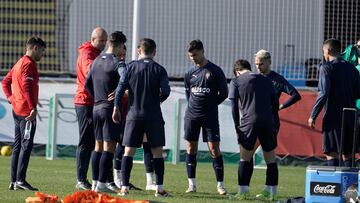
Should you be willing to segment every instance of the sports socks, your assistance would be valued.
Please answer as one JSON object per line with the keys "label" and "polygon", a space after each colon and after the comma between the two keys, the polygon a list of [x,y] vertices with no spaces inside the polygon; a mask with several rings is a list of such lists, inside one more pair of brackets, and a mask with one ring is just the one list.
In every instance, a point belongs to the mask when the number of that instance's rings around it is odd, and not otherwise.
{"label": "sports socks", "polygon": [[[253,161],[251,160],[249,161],[241,161],[239,162],[238,173],[238,186],[246,186],[248,187],[250,183],[251,178],[253,173]],[[247,189],[248,191],[248,188]]]}
{"label": "sports socks", "polygon": [[164,173],[164,159],[162,158],[154,158],[153,161],[154,168],[156,176],[156,185],[163,185]]}
{"label": "sports socks", "polygon": [[148,142],[144,142],[143,144],[144,158],[144,162],[146,173],[152,173],[154,172],[153,163],[152,164],[153,157],[150,146]]}
{"label": "sports socks", "polygon": [[271,193],[271,194],[275,195],[277,194],[278,176],[278,169],[276,161],[275,163],[267,164],[266,177],[266,181],[265,188],[264,190]]}
{"label": "sports socks", "polygon": [[117,170],[121,170],[121,163],[124,151],[124,146],[123,146],[119,144],[117,144],[117,146],[115,150],[114,159],[114,169]]}
{"label": "sports socks", "polygon": [[186,163],[187,175],[189,179],[195,179],[196,173],[196,167],[197,163],[196,154],[187,154],[186,152]]}
{"label": "sports socks", "polygon": [[[222,156],[217,157],[212,159],[213,163],[213,167],[216,177],[217,182],[220,183],[218,182],[223,182],[224,174],[224,167],[223,160]],[[222,186],[221,184],[220,186]]]}
{"label": "sports socks", "polygon": [[121,170],[123,185],[125,187],[129,187],[129,184],[130,176],[133,164],[133,157],[127,156],[123,156],[121,168],[123,170]]}
{"label": "sports socks", "polygon": [[112,174],[109,178],[110,173],[111,175],[112,173],[113,162],[112,162],[114,155],[113,153],[106,151],[105,150],[102,154],[100,161],[99,173],[99,177],[98,181],[103,183],[107,181],[109,182],[113,182],[114,181],[110,179],[112,178],[113,180]]}
{"label": "sports socks", "polygon": [[99,177],[99,167],[100,161],[102,154],[102,152],[98,152],[94,151],[92,153],[92,178],[94,181],[98,181]]}

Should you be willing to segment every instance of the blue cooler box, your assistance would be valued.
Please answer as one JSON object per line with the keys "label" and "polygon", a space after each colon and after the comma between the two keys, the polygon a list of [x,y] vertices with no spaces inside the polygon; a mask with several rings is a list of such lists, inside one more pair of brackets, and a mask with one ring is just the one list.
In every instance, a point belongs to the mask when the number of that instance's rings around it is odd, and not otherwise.
{"label": "blue cooler box", "polygon": [[358,182],[359,170],[356,168],[344,167],[322,166],[308,166],[306,170],[306,191],[305,193],[306,203],[342,203],[346,201],[344,201],[345,193],[348,187]]}

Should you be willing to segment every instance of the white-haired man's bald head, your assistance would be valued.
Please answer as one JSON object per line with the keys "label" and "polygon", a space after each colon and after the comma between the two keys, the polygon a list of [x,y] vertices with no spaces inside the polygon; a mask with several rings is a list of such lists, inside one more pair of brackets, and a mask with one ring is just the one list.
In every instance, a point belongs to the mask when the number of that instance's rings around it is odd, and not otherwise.
{"label": "white-haired man's bald head", "polygon": [[93,46],[98,49],[102,51],[105,49],[107,40],[107,33],[104,29],[100,27],[97,27],[92,31],[91,36],[91,42],[92,46]]}

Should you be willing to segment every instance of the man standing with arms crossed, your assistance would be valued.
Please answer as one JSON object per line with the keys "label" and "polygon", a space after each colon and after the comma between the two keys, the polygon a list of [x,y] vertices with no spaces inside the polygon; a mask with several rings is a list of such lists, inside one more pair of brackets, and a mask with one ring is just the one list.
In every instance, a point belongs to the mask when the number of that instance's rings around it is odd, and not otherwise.
{"label": "man standing with arms crossed", "polygon": [[185,115],[184,122],[186,149],[186,164],[189,186],[185,193],[196,192],[196,181],[195,179],[197,162],[196,157],[198,149],[198,143],[200,131],[202,127],[203,137],[203,142],[207,142],[210,154],[213,160],[213,167],[215,172],[217,183],[217,190],[220,195],[224,195],[227,193],[225,189],[223,181],[224,173],[224,168],[223,159],[219,148],[220,140],[218,113],[218,105],[222,103],[228,96],[227,82],[224,74],[221,68],[206,59],[204,55],[204,50],[203,43],[199,40],[192,40],[188,47],[188,56],[195,66],[186,73],[184,79],[186,97],[188,101],[188,106]]}
{"label": "man standing with arms crossed", "polygon": [[[87,190],[91,189],[91,185],[86,178],[92,151],[94,150],[95,142],[93,123],[93,99],[85,89],[85,82],[87,74],[90,68],[90,65],[95,59],[105,48],[107,39],[107,33],[103,28],[97,27],[91,32],[91,40],[82,44],[78,50],[79,53],[77,61],[77,88],[74,101],[79,127],[79,142],[76,153],[77,177],[77,181],[76,188],[80,190]],[[93,154],[93,159],[100,159],[101,154],[94,151]]]}
{"label": "man standing with arms crossed", "polygon": [[[26,44],[26,54],[21,58],[18,61],[11,70],[5,77],[2,82],[2,86],[4,93],[12,107],[15,126],[15,137],[11,163],[11,179],[9,187],[9,190],[39,190],[31,186],[26,180],[26,174],[31,152],[32,151],[33,143],[36,127],[36,120],[39,89],[38,83],[39,81],[39,76],[36,64],[41,59],[45,52],[46,44],[41,38],[35,37],[31,37]],[[25,135],[25,130],[28,126],[30,129],[30,135]]]}
{"label": "man standing with arms crossed", "polygon": [[343,146],[340,146],[341,129],[343,108],[356,108],[356,99],[360,99],[360,80],[359,73],[353,65],[339,58],[341,50],[341,44],[339,40],[333,39],[328,39],[323,44],[323,52],[325,63],[320,66],[320,71],[318,89],[318,95],[310,116],[308,123],[309,127],[314,128],[315,126],[315,121],[324,106],[323,125],[322,129],[323,135],[323,151],[327,158],[327,162],[328,166],[339,166],[339,158],[340,147],[344,148],[342,156],[344,161],[344,166],[351,166],[351,155],[353,143],[352,135],[346,134],[344,135]]}
{"label": "man standing with arms crossed", "polygon": [[156,197],[168,197],[169,195],[163,188],[164,169],[163,148],[165,141],[164,122],[160,106],[161,102],[166,100],[170,93],[170,88],[167,73],[164,67],[153,60],[156,53],[156,43],[151,39],[145,38],[139,41],[138,50],[139,59],[129,63],[127,68],[121,76],[116,94],[114,111],[113,112],[113,118],[114,122],[120,122],[120,116],[121,98],[124,94],[126,89],[128,89],[129,101],[129,111],[127,115],[123,140],[123,144],[125,148],[121,169],[123,184],[119,195],[124,196],[129,194],[129,182],[133,161],[133,157],[137,148],[141,146],[145,132],[153,154],[153,165],[156,176]]}

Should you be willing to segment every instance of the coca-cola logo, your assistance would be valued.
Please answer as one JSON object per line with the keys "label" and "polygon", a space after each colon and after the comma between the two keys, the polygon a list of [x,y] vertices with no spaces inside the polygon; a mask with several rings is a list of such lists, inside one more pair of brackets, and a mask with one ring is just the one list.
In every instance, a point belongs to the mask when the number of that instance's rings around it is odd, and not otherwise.
{"label": "coca-cola logo", "polygon": [[340,194],[340,184],[338,183],[333,183],[315,182],[311,182],[310,191],[311,195],[331,196],[339,196]]}
{"label": "coca-cola logo", "polygon": [[331,185],[321,186],[318,184],[314,187],[314,193],[319,193],[330,194],[334,194],[335,192],[336,185],[335,187],[335,185]]}

